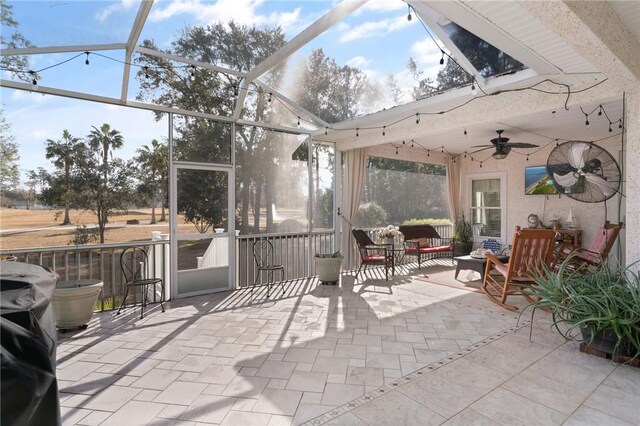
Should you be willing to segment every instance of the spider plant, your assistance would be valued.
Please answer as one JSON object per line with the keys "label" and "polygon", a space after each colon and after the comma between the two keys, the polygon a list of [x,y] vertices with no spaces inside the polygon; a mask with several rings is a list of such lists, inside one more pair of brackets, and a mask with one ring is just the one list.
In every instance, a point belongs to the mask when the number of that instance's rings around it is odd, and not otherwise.
{"label": "spider plant", "polygon": [[536,309],[543,309],[551,312],[553,324],[560,334],[567,340],[575,339],[577,328],[583,332],[583,341],[590,345],[603,336],[609,336],[614,339],[615,345],[612,352],[636,357],[640,356],[640,275],[629,267],[625,269],[613,267],[606,263],[596,267],[573,267],[571,255],[555,271],[547,268],[539,275],[534,278],[535,284],[524,291],[534,300],[528,307],[532,307],[532,322]]}

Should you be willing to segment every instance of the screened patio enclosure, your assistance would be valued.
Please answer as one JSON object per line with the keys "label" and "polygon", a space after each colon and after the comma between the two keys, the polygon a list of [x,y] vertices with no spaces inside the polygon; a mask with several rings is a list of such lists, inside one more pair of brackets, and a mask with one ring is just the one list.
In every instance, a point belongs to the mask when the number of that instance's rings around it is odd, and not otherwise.
{"label": "screened patio enclosure", "polygon": [[[296,269],[296,276],[313,273],[313,255],[317,252],[351,251],[350,228],[358,225],[357,211],[370,197],[366,168],[373,157],[428,165],[439,179],[413,185],[438,194],[440,218],[454,219],[462,212],[479,212],[471,196],[473,188],[492,187],[502,191],[497,211],[478,213],[477,220],[489,231],[477,234],[476,243],[490,236],[508,244],[512,229],[532,212],[565,218],[568,210],[578,211],[580,223],[600,222],[615,215],[627,224],[617,258],[629,265],[640,259],[640,247],[623,243],[640,237],[640,137],[638,32],[640,20],[636,2],[591,2],[583,4],[561,2],[365,1],[244,3],[230,7],[222,2],[8,2],[17,25],[2,25],[2,89],[7,115],[16,121],[21,112],[71,114],[95,102],[118,111],[131,108],[151,113],[167,127],[157,135],[168,147],[171,280],[173,297],[234,288],[253,282],[252,271],[238,270],[238,265],[251,263],[250,243],[260,235],[276,239]],[[573,200],[526,197],[522,188],[523,168],[544,163],[553,145],[571,140],[593,141],[607,148],[621,164],[625,183],[608,206],[592,208]],[[513,141],[538,145],[532,149],[512,149],[506,161],[474,146],[487,144],[500,128]],[[55,108],[58,98],[76,99],[74,109]],[[98,118],[87,118],[87,125],[109,121],[108,112]],[[196,231],[180,227],[187,216]],[[28,137],[22,151],[32,150]],[[411,203],[416,196],[407,194],[404,201]],[[27,129],[17,121],[13,130]],[[594,236],[585,228],[586,241]]]}

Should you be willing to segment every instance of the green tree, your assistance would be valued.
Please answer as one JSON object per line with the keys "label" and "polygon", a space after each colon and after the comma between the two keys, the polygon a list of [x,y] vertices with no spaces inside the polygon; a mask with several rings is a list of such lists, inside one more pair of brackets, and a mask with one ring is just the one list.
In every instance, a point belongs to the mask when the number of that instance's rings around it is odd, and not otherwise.
{"label": "green tree", "polygon": [[[0,0],[0,26],[3,30],[0,34],[0,43],[2,50],[34,47],[34,45],[24,38],[17,29],[19,24],[13,17],[13,5],[8,4],[5,0]],[[30,81],[34,78],[38,79],[38,75],[29,73],[29,61],[28,56],[12,55],[10,56],[0,56],[0,67],[9,71],[15,76],[24,81]]]}
{"label": "green tree", "polygon": [[159,142],[155,138],[151,142],[151,147],[144,145],[137,150],[138,155],[135,159],[141,166],[143,173],[143,179],[150,189],[152,212],[150,224],[156,224],[156,219],[155,209],[158,199],[160,193],[160,200],[163,200],[165,181],[168,169],[168,152],[167,145]]}
{"label": "green tree", "polygon": [[[239,79],[230,75],[201,68],[185,67],[161,58],[142,55],[136,60],[143,67],[137,76],[140,82],[139,100],[152,100],[157,103],[189,110],[231,116],[235,106],[235,94],[238,90]],[[285,43],[285,36],[280,28],[262,28],[242,26],[230,21],[228,25],[219,24],[210,26],[185,28],[167,52],[183,56],[200,62],[226,66],[241,72],[247,72],[272,54]],[[275,165],[256,154],[257,148],[277,142],[268,138],[267,132],[255,128],[250,131],[238,132],[236,157],[237,161],[236,175],[239,207],[239,222],[242,229],[247,230],[250,208],[258,215],[264,187],[274,184],[267,177]],[[174,116],[174,160],[226,163],[231,161],[231,134],[229,125],[200,118]],[[275,102],[268,102],[266,93],[261,87],[252,86],[241,113],[241,118],[267,122],[277,107]],[[276,86],[283,75],[284,67],[280,66],[270,71],[266,77],[267,84]],[[223,190],[225,184],[217,174],[209,174],[207,186]],[[198,191],[182,195],[185,208],[189,202],[199,206]],[[153,40],[144,40],[143,46],[158,50]],[[193,213],[194,218],[204,216]],[[268,228],[270,219],[267,215]]]}
{"label": "green tree", "polygon": [[81,149],[76,157],[75,174],[73,181],[75,183],[76,201],[80,207],[94,212],[97,216],[100,239],[100,243],[104,243],[106,226],[110,214],[117,210],[126,210],[132,200],[131,184],[134,173],[133,165],[118,158],[111,158],[110,162],[108,157],[113,157],[112,150],[123,146],[124,140],[120,132],[114,129],[105,123],[98,129],[94,126],[92,131],[88,137],[88,147]]}
{"label": "green tree", "polygon": [[109,159],[110,151],[121,148],[124,142],[123,138],[120,132],[115,129],[111,129],[110,124],[105,123],[99,128],[92,126],[93,129],[90,133],[87,138],[90,148],[99,152],[102,158],[102,162],[99,168],[101,170],[103,177],[103,182],[107,183],[107,178],[109,174]]}
{"label": "green tree", "polygon": [[0,189],[2,192],[15,190],[19,183],[19,166],[18,162],[20,157],[18,151],[18,145],[14,142],[15,138],[11,133],[11,126],[5,119],[3,110],[0,110]]}
{"label": "green tree", "polygon": [[329,123],[333,123],[345,120],[364,113],[367,105],[375,101],[377,93],[375,86],[368,81],[366,74],[357,68],[346,65],[340,67],[334,59],[326,56],[322,49],[314,49],[303,65],[295,86],[296,87],[295,98],[300,105]]}
{"label": "green tree", "polygon": [[70,223],[69,212],[74,193],[72,189],[72,169],[75,163],[75,159],[80,150],[84,149],[85,145],[81,142],[79,138],[72,136],[68,130],[63,129],[62,139],[57,140],[47,139],[45,143],[46,158],[50,160],[58,171],[60,179],[52,180],[51,183],[59,184],[62,187],[57,191],[52,192],[60,196],[59,200],[49,200],[56,204],[61,204],[64,208],[64,216],[62,225],[66,225]]}

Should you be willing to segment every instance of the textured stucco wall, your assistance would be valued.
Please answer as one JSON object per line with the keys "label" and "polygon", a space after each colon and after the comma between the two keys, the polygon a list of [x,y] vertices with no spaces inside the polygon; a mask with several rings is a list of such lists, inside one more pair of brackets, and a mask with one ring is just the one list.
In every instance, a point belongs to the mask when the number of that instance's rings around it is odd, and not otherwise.
{"label": "textured stucco wall", "polygon": [[633,269],[640,272],[640,91],[631,92],[626,94],[626,112],[625,110],[627,136],[626,140],[627,150],[626,160],[627,164],[626,169],[627,172],[625,193],[627,194],[626,203],[626,239],[627,243],[626,252],[626,265],[634,264]]}
{"label": "textured stucco wall", "polygon": [[[549,154],[556,143],[552,144],[535,154],[529,156],[529,162],[524,155],[513,152],[504,160],[495,160],[491,158],[483,162],[482,167],[475,161],[463,160],[462,179],[466,183],[466,174],[474,174],[498,172],[507,172],[507,189],[506,212],[507,219],[506,236],[502,243],[511,244],[514,229],[516,225],[527,227],[527,218],[529,214],[536,213],[547,225],[556,215],[564,227],[570,208],[578,223],[578,227],[583,230],[583,246],[587,247],[594,236],[596,230],[607,219],[614,223],[618,221],[618,209],[619,194],[607,201],[606,206],[607,210],[605,219],[605,203],[592,204],[579,202],[566,196],[550,195],[525,195],[524,174],[525,167],[530,166],[545,165]],[[608,150],[618,162],[621,145],[621,137],[617,136],[602,142],[598,142],[598,145]],[[468,212],[470,208],[470,198],[467,185],[463,185],[464,210]],[[491,150],[476,154],[475,159],[482,160],[490,156]],[[612,254],[617,258],[617,246],[613,247]],[[621,250],[625,249],[621,237]]]}

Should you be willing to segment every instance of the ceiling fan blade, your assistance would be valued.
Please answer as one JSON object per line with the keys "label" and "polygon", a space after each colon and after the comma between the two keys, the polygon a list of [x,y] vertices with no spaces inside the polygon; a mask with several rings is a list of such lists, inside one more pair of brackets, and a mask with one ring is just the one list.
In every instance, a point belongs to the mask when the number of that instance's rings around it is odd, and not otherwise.
{"label": "ceiling fan blade", "polygon": [[583,143],[575,143],[571,148],[568,158],[570,164],[577,169],[582,169],[585,164],[584,156],[584,152],[590,148],[589,144]]}
{"label": "ceiling fan blade", "polygon": [[509,146],[512,148],[535,148],[540,146],[538,145],[537,145],[529,143],[524,143],[514,142],[512,143],[508,143],[507,146]]}
{"label": "ceiling fan blade", "polygon": [[478,145],[470,146],[470,148],[486,148],[493,147],[493,145],[490,145],[485,144],[481,145]]}
{"label": "ceiling fan blade", "polygon": [[[478,152],[484,151],[489,149],[493,149],[495,147],[491,146],[488,146],[483,148],[470,152],[470,154],[474,154]],[[475,146],[478,147],[480,146]]]}
{"label": "ceiling fan blade", "polygon": [[617,192],[618,188],[618,182],[609,181],[598,175],[591,173],[586,173],[585,177],[587,181],[597,186],[604,196],[609,197]]}
{"label": "ceiling fan blade", "polygon": [[569,173],[565,175],[560,175],[556,173],[553,173],[553,177],[556,183],[557,182],[560,186],[565,187],[571,187],[577,183],[579,178],[576,173]]}

